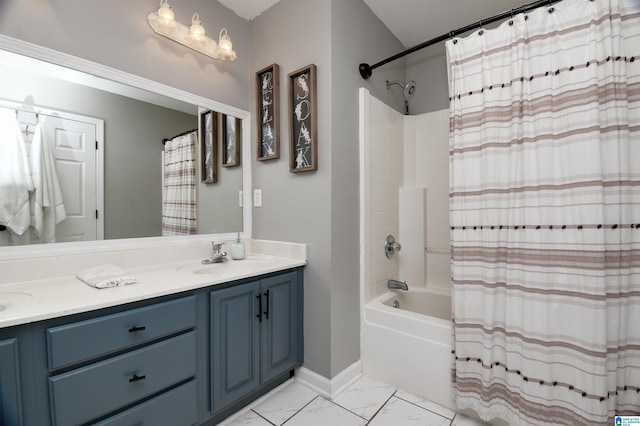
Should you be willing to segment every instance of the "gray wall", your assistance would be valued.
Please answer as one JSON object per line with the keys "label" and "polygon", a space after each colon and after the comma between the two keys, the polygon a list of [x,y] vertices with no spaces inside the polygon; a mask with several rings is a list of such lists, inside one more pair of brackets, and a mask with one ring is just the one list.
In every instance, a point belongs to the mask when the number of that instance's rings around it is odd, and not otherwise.
{"label": "gray wall", "polygon": [[197,116],[180,112],[80,85],[7,67],[0,64],[0,81],[11,82],[0,89],[0,98],[28,105],[32,105],[79,114],[104,120],[104,184],[105,211],[99,213],[104,215],[105,239],[161,236],[162,196],[162,177],[161,154],[163,147],[161,141],[184,131],[197,127]]}
{"label": "gray wall", "polygon": [[331,378],[360,358],[359,265],[360,261],[359,228],[359,108],[358,89],[363,86],[368,88],[374,96],[394,102],[389,96],[385,81],[401,78],[404,68],[403,60],[364,81],[357,70],[361,62],[376,62],[380,56],[386,57],[397,52],[402,46],[397,40],[361,0],[332,0],[331,26],[332,30],[332,88],[332,120],[331,143],[332,174],[331,189],[332,202],[331,221],[332,226],[330,245],[332,256],[331,281],[331,333],[332,339]]}
{"label": "gray wall", "polygon": [[[364,85],[384,99],[387,94],[384,78],[402,79],[405,66],[396,64],[378,75],[379,79],[364,82],[358,74],[358,64],[395,53],[401,46],[361,0],[283,0],[251,22],[251,71],[256,71],[274,62],[280,65],[281,133],[280,160],[253,163],[254,188],[263,188],[263,208],[254,209],[254,234],[256,238],[289,240],[308,244],[309,263],[305,271],[305,366],[329,379],[359,359],[359,277],[358,88]],[[289,172],[287,98],[287,74],[312,62],[318,67],[318,171],[293,174]],[[255,105],[255,84],[252,80],[251,104]]]}
{"label": "gray wall", "polygon": [[[255,238],[290,241],[308,244],[309,263],[305,270],[305,366],[326,377],[331,377],[331,232],[331,92],[331,9],[329,1],[294,0],[283,0],[251,22],[251,38],[250,69],[255,72],[274,62],[280,65],[280,98],[281,102],[280,121],[280,159],[261,162],[253,161],[253,186],[263,190],[263,207],[253,209],[253,229]],[[318,171],[293,174],[289,172],[287,97],[287,74],[312,63],[317,66]],[[255,83],[252,78],[252,101],[255,105]],[[251,133],[255,135],[255,122]]]}
{"label": "gray wall", "polygon": [[[419,51],[405,57],[406,63],[406,81],[415,80],[417,84],[416,92],[409,102],[411,115],[416,115],[448,108],[449,104],[448,97],[448,83],[446,55],[444,42],[442,42]],[[396,90],[400,91],[397,85]]]}

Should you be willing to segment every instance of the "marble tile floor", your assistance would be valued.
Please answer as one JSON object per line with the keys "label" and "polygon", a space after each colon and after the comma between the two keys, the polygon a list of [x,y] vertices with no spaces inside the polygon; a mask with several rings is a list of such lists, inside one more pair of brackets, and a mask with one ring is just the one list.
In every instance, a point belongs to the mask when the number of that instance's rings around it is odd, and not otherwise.
{"label": "marble tile floor", "polygon": [[366,376],[362,376],[331,402],[293,379],[280,386],[253,404],[222,422],[221,426],[363,426],[480,426],[485,424],[432,402],[408,393]]}

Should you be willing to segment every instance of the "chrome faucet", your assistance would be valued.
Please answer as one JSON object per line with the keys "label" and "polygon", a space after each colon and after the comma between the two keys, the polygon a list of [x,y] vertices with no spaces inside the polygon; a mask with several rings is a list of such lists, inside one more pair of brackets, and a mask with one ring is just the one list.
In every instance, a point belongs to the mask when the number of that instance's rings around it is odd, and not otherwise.
{"label": "chrome faucet", "polygon": [[212,242],[212,253],[211,257],[206,259],[202,260],[201,264],[209,264],[227,262],[227,253],[221,251],[222,246],[227,243],[218,243]]}
{"label": "chrome faucet", "polygon": [[387,280],[387,287],[390,289],[397,289],[401,290],[408,291],[408,285],[404,282],[392,279]]}

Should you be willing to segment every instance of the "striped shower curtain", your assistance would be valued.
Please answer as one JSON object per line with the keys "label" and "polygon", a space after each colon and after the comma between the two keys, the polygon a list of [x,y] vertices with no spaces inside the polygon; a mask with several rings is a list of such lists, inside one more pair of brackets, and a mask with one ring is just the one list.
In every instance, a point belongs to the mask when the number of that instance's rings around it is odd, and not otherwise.
{"label": "striped shower curtain", "polygon": [[516,16],[492,30],[480,30],[465,38],[446,42],[449,65],[450,93],[450,193],[454,338],[452,358],[453,396],[459,408],[475,410],[483,420],[501,418],[511,425],[614,425],[614,415],[640,415],[640,0],[568,0]]}
{"label": "striped shower curtain", "polygon": [[197,131],[173,138],[165,143],[164,170],[164,176],[162,226],[162,236],[168,236],[197,234],[196,211],[196,164],[195,149],[197,137]]}

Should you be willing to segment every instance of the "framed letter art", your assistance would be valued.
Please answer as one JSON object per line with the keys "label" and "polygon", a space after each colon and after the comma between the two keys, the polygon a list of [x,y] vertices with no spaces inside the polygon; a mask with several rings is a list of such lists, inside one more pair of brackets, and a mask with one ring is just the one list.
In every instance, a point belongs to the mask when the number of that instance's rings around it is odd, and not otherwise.
{"label": "framed letter art", "polygon": [[289,94],[289,106],[290,140],[289,144],[290,158],[290,172],[300,172],[317,170],[317,116],[316,70],[316,66],[312,64],[288,74]]}
{"label": "framed letter art", "polygon": [[218,120],[217,113],[210,110],[200,113],[200,135],[201,157],[201,182],[206,183],[217,183],[217,158],[218,150],[217,124]]}
{"label": "framed letter art", "polygon": [[240,165],[240,150],[242,138],[241,137],[242,130],[241,132],[242,121],[239,119],[229,115],[223,115],[222,126],[223,124],[223,129],[222,133],[224,138],[223,142],[222,163],[222,167],[232,167]]}
{"label": "framed letter art", "polygon": [[278,159],[280,155],[279,149],[279,67],[276,63],[256,72],[257,102],[257,160],[263,161],[266,160]]}

